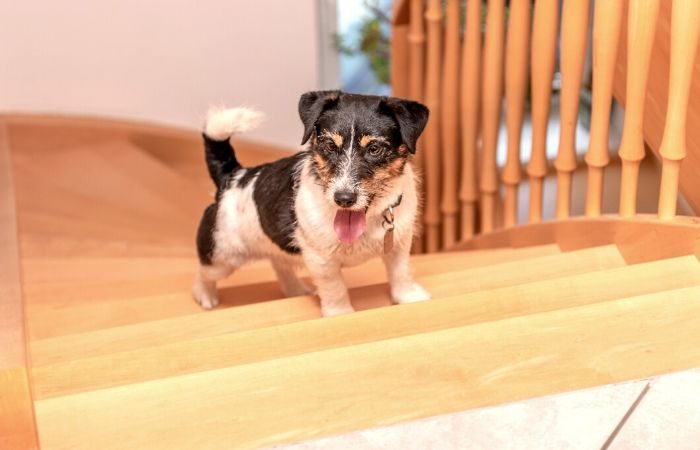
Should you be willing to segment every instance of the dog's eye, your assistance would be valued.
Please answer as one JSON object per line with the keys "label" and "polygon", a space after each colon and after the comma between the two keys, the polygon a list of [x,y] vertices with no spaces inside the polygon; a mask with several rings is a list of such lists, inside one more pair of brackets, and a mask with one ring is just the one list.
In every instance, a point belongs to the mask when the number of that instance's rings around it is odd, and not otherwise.
{"label": "dog's eye", "polygon": [[332,152],[337,150],[337,145],[331,140],[324,140],[319,143],[319,147],[322,151],[327,152]]}
{"label": "dog's eye", "polygon": [[383,151],[383,149],[380,145],[373,143],[368,146],[367,151],[369,155],[376,157],[381,155]]}

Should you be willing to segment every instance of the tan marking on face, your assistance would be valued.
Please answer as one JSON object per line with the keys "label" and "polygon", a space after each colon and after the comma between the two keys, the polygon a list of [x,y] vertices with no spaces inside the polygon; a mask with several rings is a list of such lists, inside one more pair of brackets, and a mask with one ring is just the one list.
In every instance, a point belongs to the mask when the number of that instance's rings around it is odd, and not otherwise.
{"label": "tan marking on face", "polygon": [[384,137],[382,136],[370,135],[363,135],[360,140],[359,143],[362,148],[367,147],[372,141],[376,141],[387,142],[389,141]]}
{"label": "tan marking on face", "polygon": [[338,148],[342,148],[343,142],[343,137],[339,133],[326,130],[324,130],[321,134],[321,136],[330,137]]}
{"label": "tan marking on face", "polygon": [[387,181],[400,175],[406,162],[406,158],[397,158],[387,166],[375,171],[373,177],[361,182],[362,188],[367,192],[380,192],[385,185]]}
{"label": "tan marking on face", "polygon": [[318,154],[314,154],[313,159],[314,166],[319,176],[323,185],[326,186],[331,182],[332,177],[331,172],[329,168],[325,159]]}

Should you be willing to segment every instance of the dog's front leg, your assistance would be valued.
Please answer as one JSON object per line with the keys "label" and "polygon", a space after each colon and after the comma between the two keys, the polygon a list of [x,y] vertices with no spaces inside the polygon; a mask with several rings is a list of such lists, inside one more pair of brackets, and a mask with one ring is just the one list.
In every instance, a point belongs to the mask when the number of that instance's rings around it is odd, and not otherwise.
{"label": "dog's front leg", "polygon": [[322,316],[327,317],[353,312],[354,310],[350,302],[348,291],[343,278],[339,263],[332,261],[327,261],[320,255],[305,251],[304,260],[310,275],[317,288],[317,293],[320,298]]}
{"label": "dog's front leg", "polygon": [[423,287],[414,280],[411,272],[410,261],[410,241],[407,243],[397,242],[392,251],[383,257],[386,268],[391,290],[391,295],[394,302],[401,304],[428,300],[432,297]]}

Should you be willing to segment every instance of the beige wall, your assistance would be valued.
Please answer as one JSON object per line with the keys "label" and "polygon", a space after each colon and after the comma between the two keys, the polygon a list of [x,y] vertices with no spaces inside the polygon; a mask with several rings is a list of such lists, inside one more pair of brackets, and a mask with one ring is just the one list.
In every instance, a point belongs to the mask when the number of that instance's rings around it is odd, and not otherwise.
{"label": "beige wall", "polygon": [[269,116],[264,126],[250,135],[260,140],[295,147],[301,139],[301,128],[296,109],[299,94],[318,86],[318,43],[315,0],[213,0],[209,1],[179,0],[5,0],[0,3],[0,111],[66,113],[142,120],[198,128],[209,103],[256,106]]}

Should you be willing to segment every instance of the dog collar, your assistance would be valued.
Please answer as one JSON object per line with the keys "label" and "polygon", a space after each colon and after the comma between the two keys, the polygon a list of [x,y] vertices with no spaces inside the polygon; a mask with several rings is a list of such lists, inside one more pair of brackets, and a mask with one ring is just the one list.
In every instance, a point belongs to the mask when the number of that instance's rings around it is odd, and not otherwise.
{"label": "dog collar", "polygon": [[384,240],[384,253],[387,254],[392,251],[394,242],[393,237],[393,232],[395,227],[394,222],[394,214],[393,209],[398,206],[399,206],[402,200],[402,194],[400,194],[397,200],[391,205],[383,212],[383,219],[382,226],[385,231]]}

